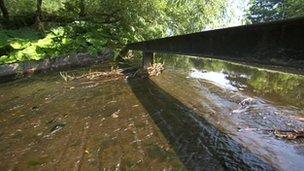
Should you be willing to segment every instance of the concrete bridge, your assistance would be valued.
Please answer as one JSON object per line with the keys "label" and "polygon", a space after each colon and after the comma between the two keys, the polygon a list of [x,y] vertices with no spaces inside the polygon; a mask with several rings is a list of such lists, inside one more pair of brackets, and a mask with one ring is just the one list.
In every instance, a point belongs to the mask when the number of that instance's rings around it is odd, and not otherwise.
{"label": "concrete bridge", "polygon": [[289,67],[303,69],[304,67],[304,17],[286,20],[266,23],[249,25],[227,28],[201,32],[152,40],[141,42],[128,44],[121,53],[122,55],[129,50],[134,50],[143,51],[143,66],[146,67],[151,64],[155,52],[162,53],[168,53],[188,55],[209,57],[240,62],[255,63],[259,64]]}

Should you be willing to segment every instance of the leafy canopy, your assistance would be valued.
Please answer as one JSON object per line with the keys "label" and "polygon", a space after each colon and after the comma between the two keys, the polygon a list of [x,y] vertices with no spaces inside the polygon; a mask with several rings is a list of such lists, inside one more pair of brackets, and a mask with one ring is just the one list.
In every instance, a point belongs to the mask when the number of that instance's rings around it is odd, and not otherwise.
{"label": "leafy canopy", "polygon": [[251,6],[248,12],[247,17],[249,21],[249,22],[254,23],[265,22],[279,20],[289,18],[304,16],[304,0],[251,0],[250,3]]}
{"label": "leafy canopy", "polygon": [[[0,55],[1,58],[0,63],[9,63],[27,60],[36,60],[51,57],[56,57],[62,55],[81,52],[89,52],[94,55],[98,55],[102,51],[104,47],[119,48],[128,43],[164,37],[201,31],[205,29],[217,27],[222,25],[226,14],[227,0],[121,0],[42,0],[42,16],[41,20],[44,25],[45,30],[41,33],[40,39],[28,39],[15,37],[14,33],[10,34],[5,34],[9,32],[22,32],[23,26],[31,26],[35,23],[36,7],[36,0],[4,0],[9,12],[12,27],[16,28],[20,28],[19,31],[5,30],[0,31],[5,36],[1,36]],[[36,37],[33,29],[28,29],[32,30],[24,33],[29,33]]]}

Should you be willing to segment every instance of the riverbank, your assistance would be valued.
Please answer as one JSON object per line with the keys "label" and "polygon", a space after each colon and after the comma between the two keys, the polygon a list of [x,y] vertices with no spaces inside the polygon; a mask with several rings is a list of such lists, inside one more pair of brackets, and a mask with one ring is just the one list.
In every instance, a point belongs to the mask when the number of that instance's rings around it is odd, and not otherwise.
{"label": "riverbank", "polygon": [[104,62],[114,58],[114,53],[112,50],[108,49],[101,53],[103,54],[101,54],[96,57],[91,56],[89,53],[80,53],[78,54],[61,57],[50,59],[45,59],[37,61],[27,61],[19,63],[7,64],[0,65],[0,80],[11,76],[32,74],[37,72],[53,70],[64,69],[83,66],[88,66],[94,64],[99,64],[104,63]]}

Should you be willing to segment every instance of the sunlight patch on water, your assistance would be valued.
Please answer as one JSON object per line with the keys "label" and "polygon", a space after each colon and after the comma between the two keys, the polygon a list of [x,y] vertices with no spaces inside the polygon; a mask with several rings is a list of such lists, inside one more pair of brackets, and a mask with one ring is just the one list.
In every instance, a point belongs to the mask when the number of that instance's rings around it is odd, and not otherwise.
{"label": "sunlight patch on water", "polygon": [[203,79],[211,82],[223,88],[234,91],[237,91],[238,89],[232,85],[231,86],[231,82],[227,79],[227,74],[225,74],[221,72],[210,72],[202,71],[194,69],[190,72],[189,77],[192,78],[199,79]]}

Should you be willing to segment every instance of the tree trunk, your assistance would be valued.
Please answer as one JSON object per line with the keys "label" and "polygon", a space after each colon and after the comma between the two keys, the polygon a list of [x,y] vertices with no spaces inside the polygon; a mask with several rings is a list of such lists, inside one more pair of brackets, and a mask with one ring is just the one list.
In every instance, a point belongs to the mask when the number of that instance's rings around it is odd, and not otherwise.
{"label": "tree trunk", "polygon": [[38,29],[39,30],[43,30],[43,26],[41,21],[42,15],[42,0],[37,0],[37,4],[36,19],[36,26]]}
{"label": "tree trunk", "polygon": [[85,17],[86,13],[85,12],[85,4],[84,0],[79,0],[79,9],[80,9],[79,13],[79,17]]}
{"label": "tree trunk", "polygon": [[9,19],[9,13],[5,5],[4,0],[0,0],[0,6],[2,13],[2,14],[4,18],[4,19],[8,21]]}

